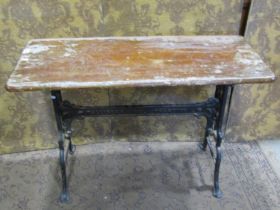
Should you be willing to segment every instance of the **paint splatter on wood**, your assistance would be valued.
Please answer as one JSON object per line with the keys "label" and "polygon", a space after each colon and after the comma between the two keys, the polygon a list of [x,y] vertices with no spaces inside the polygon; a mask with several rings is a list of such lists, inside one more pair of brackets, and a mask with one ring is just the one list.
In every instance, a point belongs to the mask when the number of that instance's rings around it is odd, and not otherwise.
{"label": "paint splatter on wood", "polygon": [[240,36],[160,36],[158,37],[122,37],[88,38],[44,39],[31,40],[23,51],[15,70],[11,75],[6,86],[9,91],[55,89],[69,89],[82,88],[105,87],[146,86],[204,85],[219,84],[234,84],[243,83],[266,82],[274,80],[275,76],[269,68],[263,61]]}

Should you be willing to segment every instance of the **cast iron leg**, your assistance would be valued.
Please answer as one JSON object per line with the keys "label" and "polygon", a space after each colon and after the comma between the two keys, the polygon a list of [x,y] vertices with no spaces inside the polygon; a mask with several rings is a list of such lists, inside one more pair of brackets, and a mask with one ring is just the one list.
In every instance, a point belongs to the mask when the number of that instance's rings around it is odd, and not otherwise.
{"label": "cast iron leg", "polygon": [[72,156],[73,155],[76,149],[76,144],[75,146],[72,142],[72,140],[71,136],[68,138],[69,142],[69,152]]}
{"label": "cast iron leg", "polygon": [[59,136],[58,145],[59,143],[59,161],[61,169],[62,185],[62,191],[60,196],[60,200],[61,202],[65,202],[69,201],[69,194],[67,181],[66,170],[65,154],[64,149],[64,139],[63,124],[61,107],[62,103],[62,99],[61,92],[59,91],[51,91],[51,96],[53,103],[55,114],[57,125]]}
{"label": "cast iron leg", "polygon": [[208,144],[207,139],[210,135],[210,133],[213,128],[214,121],[213,117],[215,116],[209,116],[211,117],[206,117],[207,122],[206,125],[204,139],[203,143],[200,146],[200,148],[204,151],[206,151],[207,145]]}
{"label": "cast iron leg", "polygon": [[219,181],[219,177],[220,165],[222,158],[222,153],[221,144],[223,139],[227,121],[229,113],[229,110],[233,88],[232,86],[217,86],[216,90],[215,97],[219,99],[219,105],[216,122],[215,126],[217,131],[216,148],[216,158],[215,162],[214,179],[214,186],[213,195],[218,198],[222,198],[222,191],[220,190]]}
{"label": "cast iron leg", "polygon": [[73,155],[76,149],[76,147],[72,142],[72,130],[71,126],[72,122],[72,119],[68,119],[70,120],[66,120],[66,122],[64,122],[65,128],[65,134],[64,132],[65,140],[66,138],[69,142],[68,149],[70,154]]}
{"label": "cast iron leg", "polygon": [[[214,197],[219,198],[223,197],[221,196],[223,195],[221,189],[220,191],[219,181],[219,177],[220,165],[222,157],[222,150],[220,145],[219,147],[217,142],[216,144],[216,158],[215,162],[214,179],[214,186],[213,193]],[[218,134],[217,139],[221,139],[220,140],[216,140],[218,141],[216,142],[220,141],[221,143],[222,139],[222,134]]]}

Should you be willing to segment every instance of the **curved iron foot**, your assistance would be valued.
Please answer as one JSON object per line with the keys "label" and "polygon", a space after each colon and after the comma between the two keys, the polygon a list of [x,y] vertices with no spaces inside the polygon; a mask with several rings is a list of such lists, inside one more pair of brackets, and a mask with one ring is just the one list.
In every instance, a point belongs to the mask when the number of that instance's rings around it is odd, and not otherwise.
{"label": "curved iron foot", "polygon": [[70,196],[68,191],[62,191],[60,195],[60,198],[59,199],[61,203],[66,203],[70,201]]}
{"label": "curved iron foot", "polygon": [[216,150],[217,151],[216,156],[215,168],[214,175],[214,185],[213,196],[217,198],[221,198],[223,194],[222,193],[219,186],[219,174],[220,166],[222,155],[221,147],[217,147]]}
{"label": "curved iron foot", "polygon": [[217,187],[214,187],[213,194],[214,197],[218,198],[222,198],[223,197],[223,193],[222,192],[219,188],[220,187],[215,188]]}

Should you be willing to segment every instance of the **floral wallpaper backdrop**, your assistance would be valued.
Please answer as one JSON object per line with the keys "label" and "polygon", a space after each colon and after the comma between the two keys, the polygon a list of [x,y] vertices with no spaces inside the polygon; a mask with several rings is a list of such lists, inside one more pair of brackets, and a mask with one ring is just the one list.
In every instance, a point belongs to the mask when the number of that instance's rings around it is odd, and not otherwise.
{"label": "floral wallpaper backdrop", "polygon": [[[233,98],[231,117],[229,124],[228,135],[228,139],[235,140],[273,139],[280,138],[280,81],[279,79],[269,85],[254,85],[238,86],[235,90]],[[278,78],[280,74],[280,0],[269,0],[265,1],[255,0],[252,3],[246,30],[245,38],[265,60],[271,67]]]}
{"label": "floral wallpaper backdrop", "polygon": [[[57,135],[52,106],[48,92],[9,93],[3,88],[7,78],[14,68],[22,50],[29,39],[36,38],[64,37],[114,36],[135,35],[186,35],[209,34],[238,34],[240,20],[242,8],[242,0],[97,0],[0,0],[0,83],[2,87],[0,91],[0,153],[7,153],[56,147]],[[74,142],[78,144],[98,142],[119,141],[197,141],[202,139],[204,130],[204,119],[196,120],[190,116],[158,116],[160,117],[89,118],[83,121],[76,121],[74,126]],[[275,96],[278,92],[275,86],[251,86],[248,92],[239,87],[241,93],[237,90],[234,97],[235,111],[231,119],[229,133],[231,138],[249,139],[260,138],[268,135],[279,136],[279,132],[274,125],[277,117],[276,110],[277,100]],[[213,93],[213,87],[174,87],[172,88],[144,88],[102,89],[64,92],[65,97],[81,104],[104,105],[123,104],[180,103],[197,100],[202,100]],[[278,48],[269,42],[272,34],[259,37],[261,33],[275,34],[277,30],[277,20],[273,25],[270,19],[254,23],[253,10],[247,37],[260,51],[264,46],[268,51],[271,58]],[[271,128],[259,126],[251,128],[246,122],[249,118],[251,122],[259,121],[259,115],[253,114],[260,111],[260,106],[269,106],[272,110],[260,112],[264,119],[260,122],[263,126],[268,119],[272,119]],[[269,16],[268,11],[261,17],[265,18]],[[260,97],[267,100],[262,104]],[[255,7],[260,10],[257,5],[260,1],[256,1]],[[276,63],[276,58],[268,60]],[[262,26],[265,30],[255,29]],[[268,7],[264,3],[259,6]],[[236,112],[237,107],[242,109]]]}

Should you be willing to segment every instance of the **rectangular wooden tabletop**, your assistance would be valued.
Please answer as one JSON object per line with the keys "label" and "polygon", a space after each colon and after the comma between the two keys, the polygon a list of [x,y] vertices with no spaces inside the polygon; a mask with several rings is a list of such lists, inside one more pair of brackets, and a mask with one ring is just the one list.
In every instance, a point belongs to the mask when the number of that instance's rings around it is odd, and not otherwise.
{"label": "rectangular wooden tabletop", "polygon": [[7,82],[6,87],[9,91],[56,89],[56,90],[100,87],[155,86],[200,85],[253,83],[274,81],[275,77],[273,73],[256,52],[239,36],[155,36],[153,37],[129,37],[83,38],[47,39],[39,39],[31,40],[24,49],[16,67]]}

